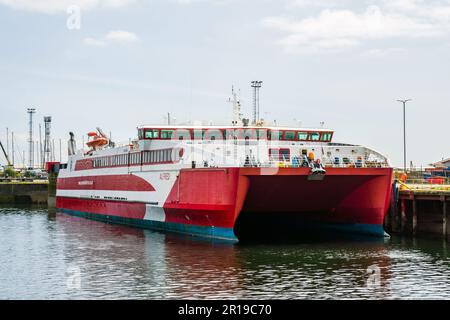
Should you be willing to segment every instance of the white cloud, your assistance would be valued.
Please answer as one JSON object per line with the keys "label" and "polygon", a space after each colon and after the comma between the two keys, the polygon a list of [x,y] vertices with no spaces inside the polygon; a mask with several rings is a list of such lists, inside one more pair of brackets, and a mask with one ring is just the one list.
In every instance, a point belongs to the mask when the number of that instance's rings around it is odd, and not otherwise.
{"label": "white cloud", "polygon": [[279,42],[287,52],[312,53],[328,49],[340,50],[357,46],[375,40],[380,40],[388,38],[406,38],[413,39],[429,37],[441,37],[450,34],[450,1],[444,4],[435,2],[416,0],[383,0],[374,2],[378,5],[371,5],[361,12],[348,9],[324,9],[316,16],[301,19],[290,17],[269,17],[263,20],[263,24],[268,28],[276,30],[285,34]]}
{"label": "white cloud", "polygon": [[0,0],[0,4],[16,9],[41,12],[50,14],[53,13],[66,12],[67,8],[73,5],[77,5],[83,10],[89,10],[97,8],[113,8],[125,6],[137,0]]}
{"label": "white cloud", "polygon": [[88,37],[90,38],[85,38],[83,41],[84,44],[90,46],[94,46],[101,47],[106,45],[106,42],[104,41]]}
{"label": "white cloud", "polygon": [[114,42],[124,43],[135,42],[139,40],[138,36],[134,33],[125,31],[110,31],[106,36],[106,40],[108,40]]}
{"label": "white cloud", "polygon": [[91,46],[102,47],[112,43],[119,43],[124,44],[131,43],[139,41],[139,37],[134,33],[126,31],[122,31],[110,31],[104,36],[100,38],[95,38],[89,37],[84,39],[83,42],[86,45]]}

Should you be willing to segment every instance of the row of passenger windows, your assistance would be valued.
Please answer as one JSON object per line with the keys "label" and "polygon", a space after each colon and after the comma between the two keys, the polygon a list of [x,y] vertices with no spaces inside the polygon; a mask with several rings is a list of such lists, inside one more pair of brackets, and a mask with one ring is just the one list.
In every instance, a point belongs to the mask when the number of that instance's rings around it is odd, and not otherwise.
{"label": "row of passenger windows", "polygon": [[268,137],[272,140],[301,141],[318,141],[327,142],[331,141],[333,133],[331,132],[318,132],[296,131],[276,131],[260,129],[254,130],[217,130],[213,129],[207,130],[191,130],[181,129],[177,130],[143,129],[139,129],[139,139],[171,139],[173,138],[181,140],[203,139],[207,140],[232,139],[267,139]]}
{"label": "row of passenger windows", "polygon": [[145,151],[141,152],[120,155],[100,157],[93,159],[93,168],[112,167],[116,167],[132,165],[151,164],[165,163],[173,161],[172,149],[164,149],[162,150]]}

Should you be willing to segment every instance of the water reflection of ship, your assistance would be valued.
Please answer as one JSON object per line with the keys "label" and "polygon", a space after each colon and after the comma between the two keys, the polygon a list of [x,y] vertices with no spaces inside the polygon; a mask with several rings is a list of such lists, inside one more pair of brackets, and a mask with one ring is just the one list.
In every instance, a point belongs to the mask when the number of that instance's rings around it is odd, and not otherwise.
{"label": "water reflection of ship", "polygon": [[[64,243],[67,263],[80,265],[87,278],[83,288],[90,292],[109,292],[113,297],[126,298],[184,298],[216,299],[247,298],[316,298],[337,297],[332,294],[338,286],[348,291],[347,298],[356,297],[374,297],[388,295],[391,276],[391,264],[386,245],[382,242],[349,242],[327,241],[310,243],[282,244],[251,244],[233,245],[168,233],[167,234],[109,224],[63,215],[57,215],[57,225],[65,235]],[[365,287],[369,277],[368,268],[379,268],[381,282],[372,289]]]}
{"label": "water reflection of ship", "polygon": [[372,298],[386,296],[389,292],[391,273],[391,266],[388,250],[383,242],[361,242],[361,240],[352,242],[322,242],[297,244],[274,244],[268,245],[252,244],[232,246],[217,246],[200,242],[182,241],[166,238],[167,274],[171,282],[180,284],[173,288],[172,296],[186,298],[262,298],[266,299],[319,298],[336,298],[335,293],[342,290],[349,292],[345,298],[358,297]]}
{"label": "water reflection of ship", "polygon": [[172,234],[168,234],[93,221],[69,216],[64,214],[58,214],[56,218],[58,227],[62,230],[66,238],[64,242],[67,263],[73,265],[80,265],[86,275],[94,274],[104,279],[105,286],[96,278],[92,287],[87,283],[89,291],[106,288],[106,283],[119,282],[124,284],[113,284],[121,288],[121,292],[116,294],[121,297],[154,298],[165,298],[178,297],[189,298],[194,296],[196,291],[200,294],[208,294],[205,285],[213,289],[231,293],[239,287],[236,248],[232,245],[211,240],[198,239],[187,236]]}

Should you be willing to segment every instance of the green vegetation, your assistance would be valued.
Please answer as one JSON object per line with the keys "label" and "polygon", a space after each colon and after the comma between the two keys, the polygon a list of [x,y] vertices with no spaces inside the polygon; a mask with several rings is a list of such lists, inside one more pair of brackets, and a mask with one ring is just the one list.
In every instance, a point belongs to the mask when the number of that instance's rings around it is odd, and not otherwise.
{"label": "green vegetation", "polygon": [[29,178],[34,178],[36,176],[35,172],[30,171],[26,171],[24,174],[24,177]]}
{"label": "green vegetation", "polygon": [[15,170],[13,169],[15,168],[9,167],[5,167],[5,168],[2,174],[1,175],[2,177],[9,178],[16,178],[17,176],[17,174]]}

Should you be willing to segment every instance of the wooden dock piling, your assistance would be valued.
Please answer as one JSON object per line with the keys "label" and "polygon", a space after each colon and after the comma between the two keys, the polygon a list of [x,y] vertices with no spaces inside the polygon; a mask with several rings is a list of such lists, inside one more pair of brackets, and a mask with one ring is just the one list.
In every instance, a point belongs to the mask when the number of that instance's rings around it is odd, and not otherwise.
{"label": "wooden dock piling", "polygon": [[400,228],[400,232],[404,233],[405,232],[406,222],[406,203],[405,199],[401,199],[401,209],[400,224],[401,222]]}
{"label": "wooden dock piling", "polygon": [[395,233],[408,234],[415,236],[426,234],[434,235],[450,241],[450,225],[448,222],[448,204],[450,201],[450,190],[416,189],[404,189],[399,191],[398,196],[398,201],[393,203],[393,208],[391,208],[391,214],[385,225],[388,232]]}
{"label": "wooden dock piling", "polygon": [[412,207],[413,214],[412,221],[412,233],[415,237],[417,230],[417,201],[413,194]]}
{"label": "wooden dock piling", "polygon": [[449,228],[447,216],[447,202],[445,201],[445,197],[442,197],[443,209],[443,235],[444,239],[447,239],[449,234]]}

